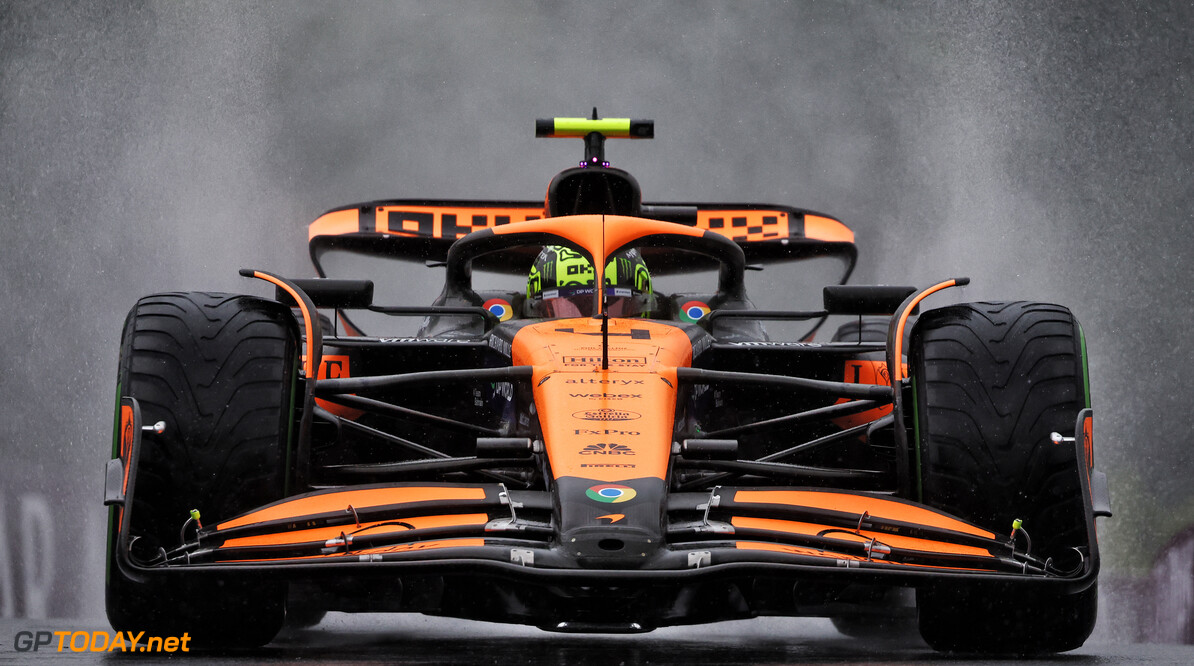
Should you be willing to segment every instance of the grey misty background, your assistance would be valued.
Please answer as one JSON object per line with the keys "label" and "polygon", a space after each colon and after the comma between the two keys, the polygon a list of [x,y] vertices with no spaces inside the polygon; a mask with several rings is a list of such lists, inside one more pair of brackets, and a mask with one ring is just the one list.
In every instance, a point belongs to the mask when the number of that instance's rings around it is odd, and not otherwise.
{"label": "grey misty background", "polygon": [[0,375],[0,616],[99,617],[102,613],[102,462],[109,456],[114,378],[122,318],[138,296],[161,290],[270,291],[235,274],[249,265],[299,276],[313,274],[306,256],[306,224],[331,206],[384,197],[540,198],[551,175],[579,159],[579,142],[534,140],[533,118],[588,113],[656,119],[655,141],[609,143],[609,159],[637,175],[647,199],[786,203],[834,214],[856,230],[862,258],[854,283],[923,284],[953,275],[970,275],[973,286],[933,301],[1024,298],[1065,303],[1083,322],[1090,349],[1098,465],[1109,473],[1116,518],[1102,523],[1106,602],[1118,621],[1099,635],[1118,641],[1146,637],[1153,610],[1143,583],[1163,545],[1194,521],[1188,410],[1194,299],[1190,294],[1192,121],[1190,78],[1194,11],[1189,3],[862,3],[569,2],[258,4],[153,1],[132,3],[0,3],[0,245],[5,369]]}

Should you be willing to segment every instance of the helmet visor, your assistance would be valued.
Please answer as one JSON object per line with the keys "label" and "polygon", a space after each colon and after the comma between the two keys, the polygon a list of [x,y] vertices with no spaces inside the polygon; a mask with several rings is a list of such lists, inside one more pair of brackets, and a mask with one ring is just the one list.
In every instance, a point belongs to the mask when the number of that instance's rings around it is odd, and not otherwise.
{"label": "helmet visor", "polygon": [[[590,286],[577,286],[544,291],[541,305],[538,309],[542,316],[553,318],[570,318],[594,315],[594,289]],[[607,286],[605,290],[606,312],[610,317],[622,317],[639,316],[647,311],[645,295],[628,288]]]}
{"label": "helmet visor", "polygon": [[646,296],[642,293],[628,288],[607,286],[605,292],[605,305],[606,313],[611,317],[631,317],[642,316],[649,311]]}
{"label": "helmet visor", "polygon": [[540,310],[542,316],[550,318],[570,318],[587,316],[593,311],[593,287],[571,287],[544,291]]}

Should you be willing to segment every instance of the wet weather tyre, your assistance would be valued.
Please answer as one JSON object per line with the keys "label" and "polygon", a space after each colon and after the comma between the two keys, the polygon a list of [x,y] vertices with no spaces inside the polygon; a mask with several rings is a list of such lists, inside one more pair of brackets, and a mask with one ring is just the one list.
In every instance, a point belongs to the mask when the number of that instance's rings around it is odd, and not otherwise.
{"label": "wet weather tyre", "polygon": [[[209,525],[284,497],[298,355],[297,331],[289,307],[255,297],[212,293],[171,293],[143,297],[129,313],[123,332],[118,373],[118,394],[138,400],[144,424],[165,423],[164,433],[144,433],[132,501],[130,531],[132,557],[145,562],[179,544],[180,530],[190,509],[199,508],[204,523]],[[195,647],[245,647],[267,644],[281,627],[285,613],[285,583],[227,575],[130,576],[116,563],[117,512],[114,508],[109,536],[106,606],[109,621],[117,631],[145,631],[147,636],[190,636]]]}
{"label": "wet weather tyre", "polygon": [[[1010,532],[1013,520],[1019,518],[1032,537],[1035,557],[1053,557],[1063,569],[1081,562],[1074,549],[1086,545],[1085,520],[1078,463],[1072,446],[1055,445],[1049,437],[1053,431],[1072,437],[1078,412],[1088,406],[1083,342],[1080,327],[1070,312],[1061,306],[1026,302],[966,303],[923,313],[912,334],[910,360],[915,405],[916,459],[921,501],[1002,535]],[[1072,594],[1049,588],[951,583],[918,589],[919,629],[928,644],[942,651],[1027,654],[1060,652],[1080,647],[1093,629],[1097,608],[1097,587]]]}

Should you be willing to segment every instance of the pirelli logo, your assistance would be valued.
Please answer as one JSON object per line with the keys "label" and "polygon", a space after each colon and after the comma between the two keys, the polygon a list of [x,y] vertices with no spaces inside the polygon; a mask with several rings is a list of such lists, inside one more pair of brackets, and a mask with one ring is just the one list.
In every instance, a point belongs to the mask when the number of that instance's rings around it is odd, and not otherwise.
{"label": "pirelli logo", "polygon": [[[362,212],[362,231],[375,231],[406,235],[455,239],[477,230],[499,226],[511,223],[543,218],[543,210],[534,208],[458,207],[417,206],[401,205],[397,206],[381,206]],[[372,213],[374,229],[364,229],[368,221],[364,219],[368,213]]]}
{"label": "pirelli logo", "polygon": [[787,212],[774,210],[699,210],[696,227],[709,230],[737,241],[757,241],[803,235],[797,219],[796,233],[793,232],[790,216]]}

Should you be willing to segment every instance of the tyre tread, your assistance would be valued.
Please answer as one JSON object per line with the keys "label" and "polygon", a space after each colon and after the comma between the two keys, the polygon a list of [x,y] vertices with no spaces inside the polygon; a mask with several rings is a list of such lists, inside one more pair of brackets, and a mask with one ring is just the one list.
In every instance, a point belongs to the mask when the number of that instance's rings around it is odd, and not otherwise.
{"label": "tyre tread", "polygon": [[[126,321],[119,375],[122,394],[138,399],[145,423],[166,422],[165,433],[144,438],[129,530],[150,544],[174,545],[181,522],[190,508],[199,508],[209,524],[281,498],[284,481],[285,437],[298,337],[291,312],[279,303],[249,296],[199,292],[153,294],[139,300]],[[188,631],[199,645],[247,646],[268,642],[281,624],[285,606],[281,587],[233,578],[208,581],[204,591],[186,593],[192,580],[165,586],[161,580],[133,581],[111,568],[107,594],[108,617],[116,629],[152,630],[162,636]]]}
{"label": "tyre tread", "polygon": [[[1036,544],[1035,556],[1059,556],[1086,544],[1085,518],[1074,448],[1054,445],[1048,436],[1053,431],[1072,436],[1076,417],[1086,404],[1080,327],[1067,309],[1057,305],[1023,302],[961,304],[922,313],[911,339],[911,366],[916,385],[922,502],[998,533],[1008,533],[1015,518],[1023,519]],[[918,590],[919,625],[923,637],[935,649],[952,652],[1027,653],[1058,652],[1080,647],[1092,630],[1097,612],[1097,586],[1071,595],[955,582]]]}

